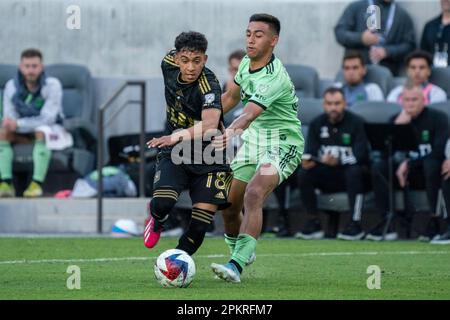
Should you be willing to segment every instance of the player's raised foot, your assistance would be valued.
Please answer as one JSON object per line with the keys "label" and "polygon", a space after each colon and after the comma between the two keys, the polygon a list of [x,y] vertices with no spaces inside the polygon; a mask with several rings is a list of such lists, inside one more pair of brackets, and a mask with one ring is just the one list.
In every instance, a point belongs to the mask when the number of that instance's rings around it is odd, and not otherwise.
{"label": "player's raised foot", "polygon": [[13,185],[9,183],[5,182],[1,182],[0,185],[0,197],[15,197],[15,191]]}
{"label": "player's raised foot", "polygon": [[144,245],[148,248],[150,249],[154,247],[158,242],[160,238],[162,230],[163,230],[163,225],[158,222],[157,220],[152,217],[150,217],[150,218],[146,223],[143,236],[144,238]]}
{"label": "player's raised foot", "polygon": [[295,234],[294,237],[297,238],[307,240],[314,240],[323,239],[325,235],[323,230],[322,229],[319,219],[313,219],[308,221],[303,229]]}
{"label": "player's raised foot", "polygon": [[346,227],[343,232],[339,233],[338,232],[337,238],[343,240],[353,241],[356,240],[360,240],[364,237],[364,233],[359,223],[355,221],[351,221]]}
{"label": "player's raised foot", "polygon": [[40,197],[43,195],[43,191],[41,187],[37,182],[33,181],[32,181],[23,194],[24,197],[32,198],[36,197]]}
{"label": "player's raised foot", "polygon": [[225,265],[213,263],[212,262],[211,267],[212,271],[214,272],[216,276],[228,282],[236,283],[240,283],[240,274],[237,268],[234,264],[230,263],[224,264]]}

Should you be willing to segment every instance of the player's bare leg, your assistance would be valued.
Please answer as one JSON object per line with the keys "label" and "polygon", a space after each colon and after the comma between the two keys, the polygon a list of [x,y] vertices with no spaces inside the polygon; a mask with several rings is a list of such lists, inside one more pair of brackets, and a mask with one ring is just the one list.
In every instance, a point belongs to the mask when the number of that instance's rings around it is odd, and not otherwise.
{"label": "player's bare leg", "polygon": [[244,206],[246,214],[244,215],[239,234],[246,234],[251,236],[256,239],[258,238],[261,232],[263,215],[262,212],[264,202],[270,193],[277,187],[279,179],[278,173],[275,167],[270,164],[262,164],[255,175],[247,186],[244,198]]}
{"label": "player's bare leg", "polygon": [[257,239],[261,233],[262,223],[262,211],[264,202],[269,194],[275,189],[278,184],[279,178],[276,168],[270,164],[262,164],[255,175],[246,187],[244,201],[245,214],[242,221],[239,234],[230,262],[224,265],[212,263],[211,267],[216,275],[227,281],[234,282],[240,282],[240,273],[251,257],[255,253]]}
{"label": "player's bare leg", "polygon": [[222,210],[222,215],[224,224],[224,228],[225,234],[231,236],[236,237],[239,233],[240,228],[243,216],[242,211],[244,204],[244,194],[248,183],[233,178],[232,182],[228,197],[228,201],[232,205],[226,209]]}

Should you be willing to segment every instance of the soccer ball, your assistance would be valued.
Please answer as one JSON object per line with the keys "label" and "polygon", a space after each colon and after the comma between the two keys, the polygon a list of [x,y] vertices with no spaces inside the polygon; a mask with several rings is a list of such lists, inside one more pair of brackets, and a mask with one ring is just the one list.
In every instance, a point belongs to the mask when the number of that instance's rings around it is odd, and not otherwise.
{"label": "soccer ball", "polygon": [[196,270],[195,264],[193,260],[185,251],[177,249],[169,249],[161,254],[157,259],[154,266],[154,271],[157,282],[164,287],[177,287],[181,288],[188,287],[191,283],[194,277]]}

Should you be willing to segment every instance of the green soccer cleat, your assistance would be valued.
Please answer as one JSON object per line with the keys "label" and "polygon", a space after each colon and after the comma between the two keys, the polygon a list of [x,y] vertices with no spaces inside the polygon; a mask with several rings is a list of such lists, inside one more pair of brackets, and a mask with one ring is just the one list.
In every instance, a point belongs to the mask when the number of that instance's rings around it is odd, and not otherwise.
{"label": "green soccer cleat", "polygon": [[1,182],[0,185],[0,197],[15,197],[15,190],[13,185],[6,182]]}
{"label": "green soccer cleat", "polygon": [[32,198],[36,197],[40,197],[43,195],[43,191],[40,185],[34,181],[33,180],[25,191],[24,190],[23,196],[26,197]]}

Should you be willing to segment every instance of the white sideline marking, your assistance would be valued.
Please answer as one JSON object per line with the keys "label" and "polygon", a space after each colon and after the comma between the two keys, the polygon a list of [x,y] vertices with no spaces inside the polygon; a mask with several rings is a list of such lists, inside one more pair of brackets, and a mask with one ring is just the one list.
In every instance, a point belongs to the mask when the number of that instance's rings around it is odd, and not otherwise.
{"label": "white sideline marking", "polygon": [[[361,252],[322,252],[300,253],[270,254],[258,254],[257,257],[276,257],[291,256],[297,257],[320,256],[345,256],[368,255],[440,255],[438,254],[445,255],[450,254],[450,251],[363,251]],[[144,261],[156,259],[157,256],[150,256],[148,257],[128,257],[106,258],[84,259],[53,259],[31,260],[12,260],[0,261],[0,265],[34,264],[57,263],[62,263],[105,262],[135,261]],[[218,254],[213,254],[211,255],[197,255],[196,258],[225,258],[230,255]]]}

